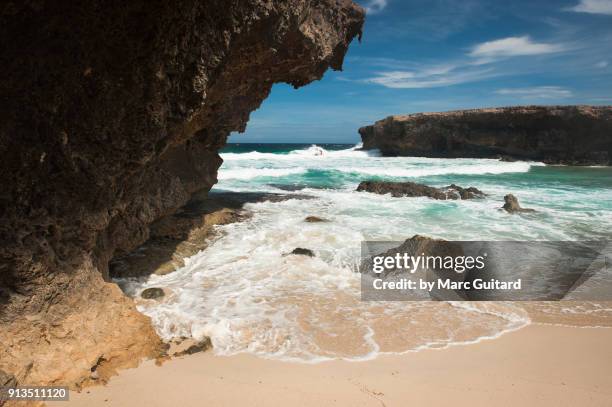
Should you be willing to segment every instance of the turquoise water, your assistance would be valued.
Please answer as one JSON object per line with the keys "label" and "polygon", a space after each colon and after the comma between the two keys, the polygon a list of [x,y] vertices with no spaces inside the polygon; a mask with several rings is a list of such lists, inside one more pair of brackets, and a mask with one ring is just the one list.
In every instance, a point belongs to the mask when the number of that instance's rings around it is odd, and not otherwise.
{"label": "turquoise water", "polygon": [[[283,192],[283,186],[320,190],[313,192],[323,199],[352,192],[362,180],[412,181],[434,186],[444,186],[453,183],[466,187],[475,186],[489,195],[484,202],[441,202],[404,199],[385,206],[383,210],[397,209],[403,216],[411,216],[412,230],[426,233],[425,228],[418,226],[422,221],[426,228],[433,222],[445,222],[444,230],[436,229],[442,237],[458,239],[540,239],[581,240],[610,238],[612,228],[612,168],[545,166],[539,163],[516,162],[508,163],[495,160],[457,159],[398,158],[378,157],[376,152],[357,151],[349,145],[322,145],[317,147],[297,144],[241,144],[226,146],[221,155],[225,161],[220,170],[220,181],[215,190]],[[523,206],[538,209],[538,214],[512,216],[494,211],[503,204],[503,196],[507,193],[515,193]],[[381,199],[354,192],[349,199],[362,201],[364,207],[360,211],[353,201],[348,207],[358,216],[365,210],[372,210],[368,204]],[[386,214],[374,209],[373,215],[394,218],[400,214]]]}
{"label": "turquoise water", "polygon": [[[129,284],[134,294],[148,287],[163,287],[168,293],[162,302],[141,301],[137,307],[150,317],[162,338],[211,336],[216,354],[227,355],[246,352],[269,358],[308,362],[336,359],[365,360],[384,353],[397,353],[478,341],[495,337],[538,320],[553,323],[612,326],[612,310],[605,304],[568,305],[564,303],[540,306],[511,303],[364,302],[360,300],[360,278],[356,272],[362,240],[403,240],[417,234],[444,239],[467,240],[573,240],[610,239],[612,227],[612,169],[604,168],[549,167],[540,163],[466,159],[435,159],[412,157],[389,158],[348,145],[230,145],[221,152],[224,162],[218,174],[219,182],[212,191],[271,192],[312,198],[247,204],[244,208],[250,215],[245,221],[218,227],[219,233],[206,250],[186,260],[186,265],[173,273]],[[477,187],[488,195],[483,200],[438,201],[426,198],[398,198],[354,191],[360,182],[367,179],[410,180],[433,186],[457,185]],[[533,213],[512,215],[500,210],[505,193],[515,194],[523,206],[537,210]],[[297,247],[312,249],[316,257],[285,255]],[[304,223],[306,216],[317,216],[329,220],[323,223]]]}

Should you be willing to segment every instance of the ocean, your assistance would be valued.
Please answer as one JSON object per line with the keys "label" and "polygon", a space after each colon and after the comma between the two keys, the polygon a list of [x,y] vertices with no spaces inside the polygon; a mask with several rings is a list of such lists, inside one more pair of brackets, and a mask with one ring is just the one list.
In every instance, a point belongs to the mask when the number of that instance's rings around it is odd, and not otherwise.
{"label": "ocean", "polygon": [[[547,166],[537,162],[506,162],[490,159],[441,159],[410,157],[381,157],[377,151],[361,151],[359,146],[292,144],[230,144],[220,153],[224,161],[214,191],[279,193],[313,198],[249,203],[244,207],[253,215],[242,222],[217,227],[219,232],[205,250],[186,260],[186,265],[173,273],[130,283],[133,293],[148,287],[163,287],[173,294],[161,302],[139,302],[138,309],[151,317],[158,334],[165,339],[211,336],[216,354],[229,355],[246,352],[269,358],[305,362],[318,362],[332,359],[365,360],[387,353],[400,353],[474,342],[495,337],[535,322],[587,326],[612,326],[612,305],[604,303],[571,303],[364,302],[360,300],[358,265],[362,240],[404,240],[416,234],[451,240],[609,240],[612,228],[612,168]],[[474,186],[488,194],[483,200],[438,201],[426,198],[398,198],[354,191],[362,180],[412,181],[438,187],[454,183],[464,187]],[[512,215],[500,210],[505,193],[517,196],[522,206],[537,210],[533,213]],[[297,247],[312,249],[316,257],[284,256]],[[322,223],[304,223],[306,216],[316,216],[330,221]]]}

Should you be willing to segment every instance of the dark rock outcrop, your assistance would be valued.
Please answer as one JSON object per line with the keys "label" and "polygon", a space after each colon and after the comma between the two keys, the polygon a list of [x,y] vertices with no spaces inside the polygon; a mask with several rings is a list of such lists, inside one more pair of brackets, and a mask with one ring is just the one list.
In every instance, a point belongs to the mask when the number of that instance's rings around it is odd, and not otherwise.
{"label": "dark rock outcrop", "polygon": [[447,195],[443,192],[436,188],[411,182],[397,182],[375,181],[363,181],[358,185],[357,192],[369,192],[379,194],[390,194],[394,197],[420,197],[424,196],[439,200],[443,200],[447,199]]}
{"label": "dark rock outcrop", "polygon": [[18,381],[32,385],[50,383],[77,386],[88,379],[94,363],[101,380],[117,368],[136,364],[140,358],[155,356],[164,350],[149,322],[109,279],[108,260],[130,251],[148,239],[151,223],[183,206],[194,192],[211,188],[222,160],[217,153],[231,131],[244,131],[250,113],[269,95],[273,83],[286,82],[298,88],[320,78],[328,68],[340,69],[349,43],[360,33],[365,12],[349,0],[143,1],[112,3],[96,0],[76,3],[54,0],[7,2],[0,11],[1,73],[0,90],[0,173],[5,176],[0,193],[0,368],[16,376]]}
{"label": "dark rock outcrop", "polygon": [[412,182],[365,181],[364,181],[359,184],[357,192],[368,192],[380,194],[390,194],[394,197],[421,197],[423,196],[439,200],[448,200],[481,198],[485,195],[475,187],[463,188],[453,184],[444,188],[436,188]]}
{"label": "dark rock outcrop", "polygon": [[213,347],[210,337],[205,337],[205,338],[196,343],[189,346],[184,350],[175,353],[171,356],[177,357],[184,356],[207,351]]}
{"label": "dark rock outcrop", "polygon": [[299,255],[311,257],[314,257],[315,255],[313,251],[309,249],[303,248],[296,248],[290,253],[288,254],[295,255]]}
{"label": "dark rock outcrop", "polygon": [[463,188],[455,184],[451,184],[451,185],[445,188],[444,189],[448,192],[454,193],[458,194],[461,199],[467,199],[482,198],[486,195],[483,192],[474,187]]}
{"label": "dark rock outcrop", "polygon": [[309,216],[305,218],[304,221],[308,223],[321,223],[328,222],[328,220],[315,216]]}
{"label": "dark rock outcrop", "polygon": [[519,203],[517,198],[513,194],[508,194],[504,196],[504,204],[502,208],[503,209],[510,213],[524,213],[535,212],[535,210],[527,208],[522,208]]}
{"label": "dark rock outcrop", "polygon": [[610,165],[612,158],[612,107],[576,106],[526,106],[469,110],[435,113],[423,113],[401,116],[391,116],[372,125],[358,129],[365,149],[380,149],[383,155],[398,156],[489,158],[502,158],[506,161],[514,159],[542,161],[551,164],[586,165]]}
{"label": "dark rock outcrop", "polygon": [[148,288],[142,291],[141,296],[144,299],[157,299],[161,298],[165,296],[164,290],[162,288],[156,287],[151,287],[153,288]]}
{"label": "dark rock outcrop", "polygon": [[[404,273],[408,270],[402,268],[398,269],[394,267],[385,267],[384,271],[380,273],[374,273],[373,264],[373,257],[395,257],[399,252],[402,256],[405,253],[410,256],[439,256],[443,257],[450,256],[454,257],[463,255],[462,247],[454,242],[450,242],[442,239],[436,239],[425,236],[416,235],[406,240],[401,244],[382,253],[378,253],[374,256],[363,260],[360,265],[359,272],[364,273],[373,274],[382,277]],[[423,270],[411,270],[411,272],[422,271]]]}

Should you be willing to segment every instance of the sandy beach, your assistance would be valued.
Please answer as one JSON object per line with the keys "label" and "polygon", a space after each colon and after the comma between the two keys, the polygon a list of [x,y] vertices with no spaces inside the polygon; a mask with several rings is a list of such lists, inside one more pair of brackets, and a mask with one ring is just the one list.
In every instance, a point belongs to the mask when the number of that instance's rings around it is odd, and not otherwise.
{"label": "sandy beach", "polygon": [[547,325],[531,325],[496,339],[482,341],[475,344],[396,355],[384,355],[370,361],[356,362],[336,361],[313,364],[290,363],[263,359],[250,355],[219,357],[209,352],[171,360],[160,367],[149,361],[134,369],[122,371],[105,386],[92,387],[71,394],[70,406],[201,406],[205,405],[224,406],[248,405],[253,406],[286,405],[319,406],[404,406],[408,405],[499,406],[612,406],[612,346],[612,328],[578,328]]}

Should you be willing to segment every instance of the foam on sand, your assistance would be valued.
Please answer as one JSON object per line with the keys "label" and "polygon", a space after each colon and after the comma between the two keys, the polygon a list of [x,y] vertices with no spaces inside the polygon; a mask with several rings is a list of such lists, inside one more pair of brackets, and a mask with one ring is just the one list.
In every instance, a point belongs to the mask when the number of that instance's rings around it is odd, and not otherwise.
{"label": "foam on sand", "polygon": [[[278,186],[298,187],[297,195],[309,195],[313,198],[247,204],[245,208],[253,214],[245,222],[219,226],[221,232],[205,251],[187,259],[183,268],[164,276],[152,276],[146,281],[121,281],[122,286],[135,295],[147,287],[163,287],[169,294],[161,301],[138,301],[138,308],[150,317],[159,335],[165,339],[211,336],[216,354],[250,353],[269,358],[313,363],[332,359],[367,360],[386,353],[402,353],[476,342],[519,329],[532,321],[574,324],[581,320],[592,326],[612,325],[609,308],[559,306],[552,304],[542,307],[508,303],[365,302],[360,300],[360,277],[356,272],[362,240],[403,240],[417,234],[450,240],[576,240],[608,236],[612,223],[606,202],[612,202],[612,189],[599,186],[608,179],[603,172],[599,181],[592,176],[603,169],[582,169],[571,177],[562,170],[531,162],[505,162],[487,159],[439,159],[412,157],[380,157],[378,152],[360,150],[358,146],[341,150],[311,145],[300,149],[272,153],[268,150],[221,154],[225,161],[219,172],[219,189],[241,192],[281,192]],[[394,199],[384,195],[356,193],[358,182],[372,177],[395,180],[416,178],[418,182],[437,187],[452,184],[477,187],[487,194],[485,199],[462,201],[436,201],[426,198]],[[537,210],[535,216],[512,216],[499,210],[507,193],[516,193],[522,203]],[[317,256],[285,256],[297,247],[310,248]],[[329,222],[305,223],[307,216],[319,216]]]}

